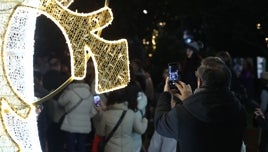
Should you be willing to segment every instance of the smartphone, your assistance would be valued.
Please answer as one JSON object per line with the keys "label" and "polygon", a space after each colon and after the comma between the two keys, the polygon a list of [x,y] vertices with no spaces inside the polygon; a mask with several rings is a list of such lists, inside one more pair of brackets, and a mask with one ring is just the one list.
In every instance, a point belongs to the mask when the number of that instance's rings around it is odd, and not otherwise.
{"label": "smartphone", "polygon": [[175,82],[178,82],[180,79],[179,71],[179,67],[178,63],[168,63],[168,67],[169,79],[169,85],[170,89],[176,89]]}
{"label": "smartphone", "polygon": [[96,107],[100,107],[101,105],[101,100],[99,95],[94,95],[94,103]]}

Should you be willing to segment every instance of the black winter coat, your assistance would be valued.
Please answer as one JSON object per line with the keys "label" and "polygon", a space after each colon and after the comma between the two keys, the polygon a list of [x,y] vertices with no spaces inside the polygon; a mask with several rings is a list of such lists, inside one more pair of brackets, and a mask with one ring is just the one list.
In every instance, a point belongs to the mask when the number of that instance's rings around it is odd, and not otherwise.
{"label": "black winter coat", "polygon": [[246,127],[246,111],[237,98],[229,91],[222,91],[202,89],[183,101],[183,105],[178,105],[171,110],[170,107],[170,100],[171,96],[169,93],[165,92],[160,96],[155,114],[155,127],[158,132],[164,136],[177,139],[178,143],[177,149],[180,149],[180,152],[240,152],[243,139],[244,131]]}

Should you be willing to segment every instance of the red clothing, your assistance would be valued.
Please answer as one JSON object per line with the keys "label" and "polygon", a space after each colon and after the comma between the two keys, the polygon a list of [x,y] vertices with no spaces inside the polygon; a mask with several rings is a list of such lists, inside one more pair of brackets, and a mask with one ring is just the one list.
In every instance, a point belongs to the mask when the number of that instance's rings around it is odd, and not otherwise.
{"label": "red clothing", "polygon": [[98,145],[102,139],[104,137],[100,136],[99,136],[95,134],[92,145],[92,152],[98,152]]}

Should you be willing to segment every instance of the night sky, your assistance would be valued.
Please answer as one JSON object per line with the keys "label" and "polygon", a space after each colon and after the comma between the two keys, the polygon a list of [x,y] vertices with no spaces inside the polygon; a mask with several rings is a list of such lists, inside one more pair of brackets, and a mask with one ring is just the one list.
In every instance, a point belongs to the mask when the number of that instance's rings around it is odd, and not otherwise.
{"label": "night sky", "polygon": [[[115,0],[110,0],[109,5],[111,7],[114,14],[114,20],[110,26],[103,31],[103,37],[110,39],[117,39],[121,38],[136,39],[140,41],[144,38],[149,39],[152,34],[152,30],[156,28],[159,22],[166,22],[166,26],[161,30],[171,35],[171,37],[175,35],[178,40],[182,39],[182,34],[183,30],[188,29],[192,31],[197,39],[202,40],[208,49],[229,49],[238,55],[243,52],[249,55],[255,54],[257,49],[262,54],[267,51],[264,42],[268,29],[268,13],[267,11],[268,1],[262,0],[255,1],[251,0],[205,0],[201,1],[197,0],[189,0],[185,1],[177,0],[129,0],[125,1]],[[96,10],[104,5],[104,0],[76,0],[70,7],[71,10],[75,10],[86,13]],[[48,29],[56,28],[46,22],[50,21],[41,22],[36,30],[41,31],[41,33],[38,37],[41,42],[47,35],[55,37],[58,39],[56,35],[61,33],[56,32],[52,33]],[[257,30],[256,25],[259,21],[262,25],[262,30]],[[144,14],[142,10],[147,10],[149,14]],[[54,46],[54,42],[47,42],[52,44]],[[250,52],[253,48],[255,51]],[[42,33],[43,26],[45,28]]]}
{"label": "night sky", "polygon": [[[123,38],[127,38],[129,43],[129,49],[131,58],[142,58],[144,61],[149,53],[153,53],[153,57],[149,60],[155,64],[164,64],[169,61],[177,60],[181,55],[185,46],[182,36],[185,30],[190,31],[196,40],[203,42],[204,47],[199,54],[212,54],[217,51],[224,50],[231,52],[232,56],[241,56],[245,57],[250,56],[268,56],[267,44],[265,42],[265,37],[268,37],[268,0],[215,0],[189,0],[185,1],[177,0],[110,0],[109,5],[114,15],[114,20],[110,26],[103,30],[102,37],[108,40],[115,40]],[[38,55],[44,55],[50,52],[55,52],[60,55],[62,51],[68,49],[65,43],[65,39],[57,27],[48,19],[44,16],[40,16],[37,21],[36,42],[35,48]],[[85,13],[96,10],[104,5],[104,0],[75,0],[73,4],[68,8],[72,10]],[[145,39],[151,42],[152,33],[154,29],[158,31],[159,35],[157,39],[156,49],[152,50],[151,44],[144,46],[141,41]],[[159,22],[164,22],[165,26],[159,28]],[[256,28],[257,23],[261,23],[261,30]],[[148,13],[146,14],[142,13],[145,9]]]}
{"label": "night sky", "polygon": [[[268,0],[189,0],[185,1],[177,0],[110,0],[109,6],[112,10],[114,17],[112,24],[103,30],[101,35],[104,39],[111,40],[117,40],[123,38],[128,39],[130,59],[137,58],[141,59],[155,82],[161,81],[162,69],[166,68],[167,63],[182,60],[185,56],[185,44],[183,38],[183,31],[188,30],[196,41],[201,41],[205,46],[198,52],[203,56],[214,55],[218,51],[229,51],[232,57],[250,57],[255,61],[257,56],[268,57],[268,49],[264,38],[268,37]],[[69,61],[68,57],[62,55],[64,51],[68,50],[65,40],[61,32],[54,23],[44,16],[40,16],[37,20],[35,40],[35,55],[40,56],[45,56],[49,54],[53,54],[66,60]],[[75,0],[69,9],[75,11],[85,13],[91,12],[104,6],[104,0]],[[152,36],[154,30],[158,31],[158,36],[156,40],[156,47],[154,50],[151,42]],[[150,43],[147,45],[142,44],[143,39]],[[261,28],[257,30],[257,23],[260,23]],[[165,26],[159,26],[159,23],[165,23]],[[148,13],[146,14],[142,13],[145,9]],[[151,53],[152,57],[147,56]]]}

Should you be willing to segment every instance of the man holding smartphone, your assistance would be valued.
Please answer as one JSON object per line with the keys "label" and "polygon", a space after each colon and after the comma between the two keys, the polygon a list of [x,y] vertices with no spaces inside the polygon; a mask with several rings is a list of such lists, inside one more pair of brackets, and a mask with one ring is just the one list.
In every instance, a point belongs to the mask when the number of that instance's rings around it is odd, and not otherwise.
{"label": "man holding smartphone", "polygon": [[[170,90],[169,85],[169,78],[167,78],[163,93],[159,98],[155,113],[155,127],[158,133],[164,136],[177,139],[178,144],[177,151],[182,152],[240,152],[245,128],[246,128],[246,112],[244,108],[230,90],[230,84],[231,74],[228,68],[220,58],[214,57],[208,57],[203,59],[200,66],[196,72],[198,88],[192,93],[191,86],[181,81],[174,84],[179,91],[179,93]],[[171,109],[170,106],[171,95],[175,96],[181,100],[183,104]]]}

